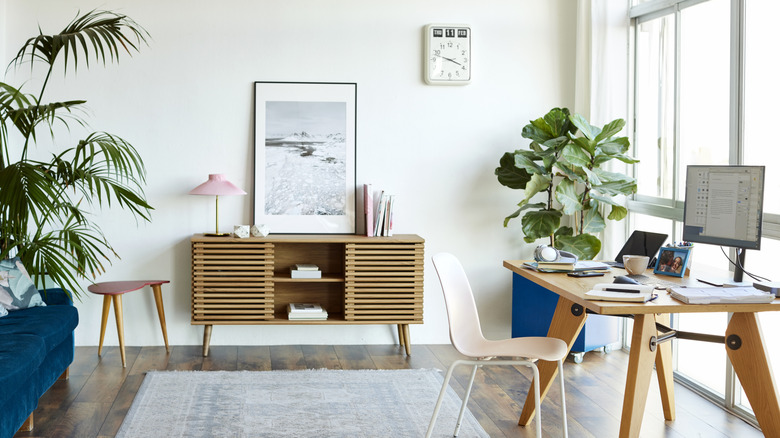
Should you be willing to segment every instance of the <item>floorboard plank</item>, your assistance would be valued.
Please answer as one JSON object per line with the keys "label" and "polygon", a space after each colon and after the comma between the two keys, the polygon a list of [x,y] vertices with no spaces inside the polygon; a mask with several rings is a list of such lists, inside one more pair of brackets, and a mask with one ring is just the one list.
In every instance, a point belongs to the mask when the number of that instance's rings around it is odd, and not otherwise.
{"label": "floorboard plank", "polygon": [[[408,368],[441,369],[442,376],[451,362],[462,357],[451,345],[413,345],[410,357],[398,345],[306,345],[299,346],[212,346],[209,357],[203,359],[201,346],[175,346],[168,355],[163,347],[128,347],[127,352],[128,368],[122,368],[117,347],[106,347],[102,358],[98,358],[96,347],[77,347],[75,359],[70,369],[70,379],[57,382],[41,399],[35,415],[35,430],[16,434],[15,438],[50,437],[111,437],[116,434],[147,372],[151,370],[251,370],[256,371],[314,369],[404,369]],[[609,438],[618,436],[628,354],[619,350],[611,353],[589,352],[580,365],[568,360],[565,365],[569,436]],[[674,422],[664,422],[657,382],[653,380],[641,431],[642,438],[717,437],[761,438],[760,431],[679,384],[674,385],[678,414]],[[533,422],[527,427],[517,426],[517,419],[531,383],[531,372],[525,367],[504,367],[486,366],[478,370],[469,406],[470,410],[491,437],[533,437],[536,429]],[[542,406],[544,436],[560,436],[559,386],[555,382]],[[450,385],[461,398],[471,370],[465,365],[455,373]]]}

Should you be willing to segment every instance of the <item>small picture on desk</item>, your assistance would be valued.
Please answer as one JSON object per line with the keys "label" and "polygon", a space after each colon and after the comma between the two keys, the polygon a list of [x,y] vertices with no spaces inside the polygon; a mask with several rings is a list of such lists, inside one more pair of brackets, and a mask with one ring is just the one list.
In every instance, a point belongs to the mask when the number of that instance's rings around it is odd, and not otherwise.
{"label": "small picture on desk", "polygon": [[660,250],[657,263],[653,273],[678,277],[682,277],[686,271],[688,261],[690,253],[690,248],[668,247],[662,247]]}

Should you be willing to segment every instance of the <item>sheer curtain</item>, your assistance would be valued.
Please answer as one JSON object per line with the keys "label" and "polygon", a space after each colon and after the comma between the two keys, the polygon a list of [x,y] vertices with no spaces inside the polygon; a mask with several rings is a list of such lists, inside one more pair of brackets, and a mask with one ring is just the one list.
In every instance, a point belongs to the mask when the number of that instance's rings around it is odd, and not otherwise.
{"label": "sheer curtain", "polygon": [[[573,111],[582,115],[594,125],[601,126],[612,120],[619,118],[629,121],[629,67],[630,35],[629,0],[577,0],[577,23],[575,93],[575,103]],[[601,238],[603,246],[599,259],[612,259],[625,241],[627,221],[620,222],[608,221],[608,226]],[[630,170],[621,163],[614,163],[611,171],[626,172]],[[628,125],[621,135],[628,135],[630,130]]]}

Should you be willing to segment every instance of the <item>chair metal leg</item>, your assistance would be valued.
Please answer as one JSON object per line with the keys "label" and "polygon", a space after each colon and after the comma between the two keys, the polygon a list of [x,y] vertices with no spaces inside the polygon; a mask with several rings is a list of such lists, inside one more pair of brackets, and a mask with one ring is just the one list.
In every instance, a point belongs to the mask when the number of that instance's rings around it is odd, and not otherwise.
{"label": "chair metal leg", "polygon": [[563,434],[564,438],[568,438],[567,422],[566,399],[565,395],[564,380],[564,375],[563,360],[558,360],[558,365],[560,380],[561,402],[561,412],[563,424],[562,423],[563,430]]}
{"label": "chair metal leg", "polygon": [[450,366],[445,376],[439,396],[435,406],[429,426],[425,436],[425,438],[430,438],[432,434],[437,417],[445,394],[448,386],[449,381],[451,377],[456,366],[463,362],[460,360],[455,360]]}
{"label": "chair metal leg", "polygon": [[534,398],[536,413],[536,437],[541,438],[542,436],[542,429],[540,393],[540,376],[538,368],[535,363],[529,363],[529,367],[532,369],[534,377],[533,380],[534,394]]}
{"label": "chair metal leg", "polygon": [[470,395],[477,370],[479,367],[479,365],[474,365],[472,371],[467,389],[463,399],[462,404],[459,415],[453,435],[453,437],[457,437],[462,423],[462,419],[465,412]]}

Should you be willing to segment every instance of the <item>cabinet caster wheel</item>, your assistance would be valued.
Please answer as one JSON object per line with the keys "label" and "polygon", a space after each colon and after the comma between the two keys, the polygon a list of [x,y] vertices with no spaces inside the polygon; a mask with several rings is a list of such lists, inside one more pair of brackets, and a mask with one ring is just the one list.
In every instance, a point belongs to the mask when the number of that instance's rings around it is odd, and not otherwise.
{"label": "cabinet caster wheel", "polygon": [[581,364],[583,361],[584,356],[584,352],[579,352],[581,353],[573,353],[573,359],[576,364]]}
{"label": "cabinet caster wheel", "polygon": [[606,354],[608,354],[612,352],[613,351],[613,347],[610,345],[605,345],[603,348],[603,352]]}

